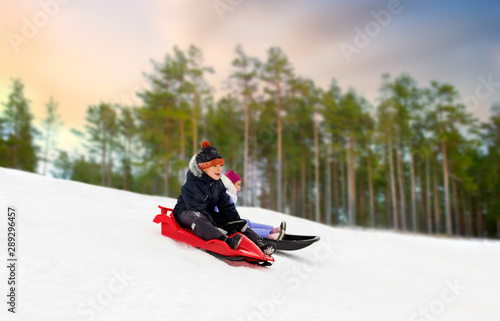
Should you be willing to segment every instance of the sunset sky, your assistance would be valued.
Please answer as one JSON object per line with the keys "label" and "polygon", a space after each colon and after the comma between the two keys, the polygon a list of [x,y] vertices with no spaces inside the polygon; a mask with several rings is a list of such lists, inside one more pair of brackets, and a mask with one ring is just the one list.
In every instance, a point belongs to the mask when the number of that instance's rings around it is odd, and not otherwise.
{"label": "sunset sky", "polygon": [[[82,129],[87,108],[102,101],[130,104],[140,103],[134,93],[146,83],[143,74],[152,72],[151,60],[160,61],[176,45],[185,51],[192,43],[203,50],[206,65],[214,68],[215,74],[206,77],[218,97],[223,93],[222,84],[228,77],[237,44],[241,44],[248,55],[265,60],[270,46],[279,46],[289,58],[297,75],[314,80],[316,84],[326,89],[334,78],[344,91],[353,88],[375,105],[382,74],[387,72],[394,76],[407,71],[423,88],[433,80],[454,84],[472,112],[483,121],[487,121],[493,101],[500,102],[500,1],[405,0],[362,1],[278,0],[184,0],[172,1],[146,0],[142,1],[52,0],[29,1],[0,0],[2,9],[0,13],[0,102],[5,103],[11,90],[11,78],[20,78],[24,84],[26,97],[31,100],[31,111],[38,120],[44,116],[45,105],[51,95],[59,104],[59,110],[64,126],[59,132],[58,147],[71,149],[75,141],[68,129]],[[342,50],[349,47],[356,49],[347,54]],[[471,105],[474,101],[480,102],[477,108]],[[370,35],[360,35],[360,30]]]}

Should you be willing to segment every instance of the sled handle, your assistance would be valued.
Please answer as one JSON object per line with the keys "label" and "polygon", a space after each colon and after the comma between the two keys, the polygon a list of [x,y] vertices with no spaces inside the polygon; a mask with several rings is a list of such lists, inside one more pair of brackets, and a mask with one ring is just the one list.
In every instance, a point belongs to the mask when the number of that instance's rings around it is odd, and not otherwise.
{"label": "sled handle", "polygon": [[162,205],[158,205],[158,206],[161,210],[161,214],[164,215],[168,215],[169,212],[173,212],[173,209],[161,206]]}

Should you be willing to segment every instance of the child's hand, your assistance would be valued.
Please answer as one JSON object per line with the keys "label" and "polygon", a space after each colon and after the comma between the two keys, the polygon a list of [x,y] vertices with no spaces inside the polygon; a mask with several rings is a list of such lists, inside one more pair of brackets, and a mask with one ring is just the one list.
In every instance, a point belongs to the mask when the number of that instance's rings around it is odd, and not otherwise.
{"label": "child's hand", "polygon": [[243,220],[240,220],[229,222],[225,225],[224,229],[228,232],[228,235],[231,235],[238,232],[245,232],[248,226],[248,225],[247,221],[242,219]]}

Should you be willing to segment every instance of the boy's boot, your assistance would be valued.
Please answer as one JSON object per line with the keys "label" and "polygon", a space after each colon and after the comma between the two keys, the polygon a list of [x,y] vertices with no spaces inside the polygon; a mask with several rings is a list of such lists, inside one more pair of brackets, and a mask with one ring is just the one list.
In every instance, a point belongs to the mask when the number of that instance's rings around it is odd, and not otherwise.
{"label": "boy's boot", "polygon": [[276,246],[272,243],[265,243],[261,240],[259,240],[256,244],[262,251],[264,254],[268,255],[272,255],[276,250]]}
{"label": "boy's boot", "polygon": [[232,249],[236,250],[238,247],[242,239],[242,235],[240,234],[236,234],[231,237],[226,237],[226,239],[224,240],[230,247]]}

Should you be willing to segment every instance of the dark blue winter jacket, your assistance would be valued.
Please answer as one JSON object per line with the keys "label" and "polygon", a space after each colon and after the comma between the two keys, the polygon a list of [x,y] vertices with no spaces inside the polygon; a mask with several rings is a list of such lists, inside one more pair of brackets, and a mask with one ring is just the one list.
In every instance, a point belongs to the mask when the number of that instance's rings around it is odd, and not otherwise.
{"label": "dark blue winter jacket", "polygon": [[[197,211],[204,215],[216,226],[222,226],[231,221],[240,220],[240,217],[233,203],[232,203],[224,185],[221,180],[215,180],[211,178],[203,172],[199,168],[193,157],[190,163],[189,169],[186,176],[186,181],[181,189],[181,193],[174,208],[173,213],[176,220],[179,222],[178,215],[184,211],[189,210]],[[216,205],[220,212],[215,211]]]}

